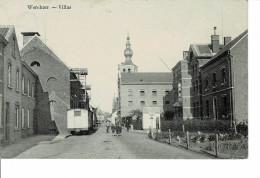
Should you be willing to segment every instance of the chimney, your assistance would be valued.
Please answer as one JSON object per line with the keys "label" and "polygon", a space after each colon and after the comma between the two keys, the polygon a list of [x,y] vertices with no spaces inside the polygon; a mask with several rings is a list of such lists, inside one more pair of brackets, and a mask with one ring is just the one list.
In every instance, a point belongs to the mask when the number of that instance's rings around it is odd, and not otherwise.
{"label": "chimney", "polygon": [[21,32],[21,33],[23,36],[23,45],[24,45],[31,39],[36,35],[39,36],[41,35],[37,32]]}
{"label": "chimney", "polygon": [[225,46],[229,43],[231,42],[231,37],[224,37],[224,46]]}
{"label": "chimney", "polygon": [[188,57],[189,53],[189,51],[183,51],[183,59],[186,59]]}
{"label": "chimney", "polygon": [[219,35],[216,35],[216,29],[218,28],[214,27],[214,35],[211,36],[211,43],[212,51],[213,53],[217,53],[219,50]]}

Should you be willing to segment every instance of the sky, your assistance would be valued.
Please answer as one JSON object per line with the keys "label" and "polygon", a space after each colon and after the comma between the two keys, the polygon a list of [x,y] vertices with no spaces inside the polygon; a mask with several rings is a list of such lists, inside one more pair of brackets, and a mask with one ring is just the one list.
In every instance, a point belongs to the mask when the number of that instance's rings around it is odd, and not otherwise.
{"label": "sky", "polygon": [[[41,38],[67,66],[72,67],[88,68],[89,73],[87,77],[88,83],[92,85],[91,94],[91,104],[105,111],[111,112],[113,95],[117,94],[117,74],[118,64],[125,61],[124,52],[127,34],[129,34],[133,55],[132,60],[138,66],[139,72],[171,72],[160,60],[161,57],[170,69],[182,58],[182,52],[188,50],[190,44],[205,44],[210,43],[210,37],[213,33],[213,27],[217,26],[217,32],[220,36],[220,43],[222,43],[223,36],[231,36],[233,39],[248,28],[248,5],[246,0],[164,0],[160,1],[152,0],[115,0],[111,1],[105,0],[68,0],[64,1],[52,0],[26,0],[22,1],[14,0],[9,0],[4,3],[0,1],[0,24],[7,25],[15,25],[20,50],[22,47],[22,37],[21,32],[37,31],[41,34]],[[61,10],[57,9],[43,10],[29,10],[26,5],[40,5],[51,6],[66,5],[71,6],[71,10]]]}

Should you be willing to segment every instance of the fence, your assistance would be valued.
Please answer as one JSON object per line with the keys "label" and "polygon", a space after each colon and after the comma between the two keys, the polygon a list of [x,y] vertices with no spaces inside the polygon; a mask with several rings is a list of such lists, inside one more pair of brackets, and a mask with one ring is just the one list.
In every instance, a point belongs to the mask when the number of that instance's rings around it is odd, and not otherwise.
{"label": "fence", "polygon": [[199,132],[195,133],[196,132],[189,132],[184,130],[182,131],[172,131],[169,128],[168,131],[157,132],[153,134],[153,139],[157,140],[157,141],[166,143],[172,145],[180,146],[195,151],[206,152],[213,155],[217,158],[247,158],[248,154],[248,137],[240,134],[213,134],[215,133],[207,134]]}

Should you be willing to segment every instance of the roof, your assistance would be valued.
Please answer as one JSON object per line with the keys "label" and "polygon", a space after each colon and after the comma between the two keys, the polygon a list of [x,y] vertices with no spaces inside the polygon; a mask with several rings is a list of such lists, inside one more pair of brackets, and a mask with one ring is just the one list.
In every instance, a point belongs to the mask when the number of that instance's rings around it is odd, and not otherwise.
{"label": "roof", "polygon": [[34,76],[38,77],[38,76],[27,64],[23,61],[21,61],[21,64],[27,68]]}
{"label": "roof", "polygon": [[[198,57],[198,56],[201,57],[211,57],[215,55],[217,53],[213,53],[211,48],[211,44],[191,44],[191,48],[193,52],[194,55]],[[220,44],[219,47],[221,50],[223,47],[223,45]]]}
{"label": "roof", "polygon": [[30,51],[32,47],[36,47],[40,49],[45,53],[49,55],[53,58],[55,59],[69,69],[69,67],[62,61],[61,60],[53,51],[53,50],[50,49],[36,34],[35,36],[30,39],[23,47],[20,52],[21,52],[22,57],[26,52]]}
{"label": "roof", "polygon": [[37,32],[22,32],[20,33],[24,36],[32,36],[36,35],[40,36],[41,35]]}
{"label": "roof", "polygon": [[14,26],[12,25],[0,25],[0,34],[8,41],[9,41],[11,36],[12,36],[12,34],[14,31]]}
{"label": "roof", "polygon": [[239,42],[242,38],[248,34],[248,30],[245,31],[238,36],[236,38],[226,45],[214,56],[204,65],[203,64],[202,68],[206,66],[212,62],[210,61],[213,61],[224,53],[229,50]]}
{"label": "roof", "polygon": [[124,84],[172,84],[173,80],[172,73],[170,72],[149,72],[143,73],[139,72],[141,73],[121,73],[121,83]]}
{"label": "roof", "polygon": [[121,64],[126,65],[133,65],[137,66],[131,61],[133,60],[126,60],[126,61],[121,63]]}

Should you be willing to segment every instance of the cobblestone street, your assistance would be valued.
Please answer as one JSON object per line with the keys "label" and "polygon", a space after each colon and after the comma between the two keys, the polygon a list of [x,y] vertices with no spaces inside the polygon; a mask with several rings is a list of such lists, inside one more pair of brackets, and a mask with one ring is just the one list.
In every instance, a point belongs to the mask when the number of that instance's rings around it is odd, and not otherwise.
{"label": "cobblestone street", "polygon": [[174,147],[147,139],[147,135],[143,133],[129,132],[123,131],[123,136],[112,136],[111,133],[107,134],[105,128],[101,126],[96,132],[90,135],[76,136],[71,136],[63,140],[55,142],[44,142],[22,153],[14,158],[34,158],[57,159],[61,158],[72,159],[170,159],[198,159],[211,158],[204,155],[192,152],[182,149]]}

